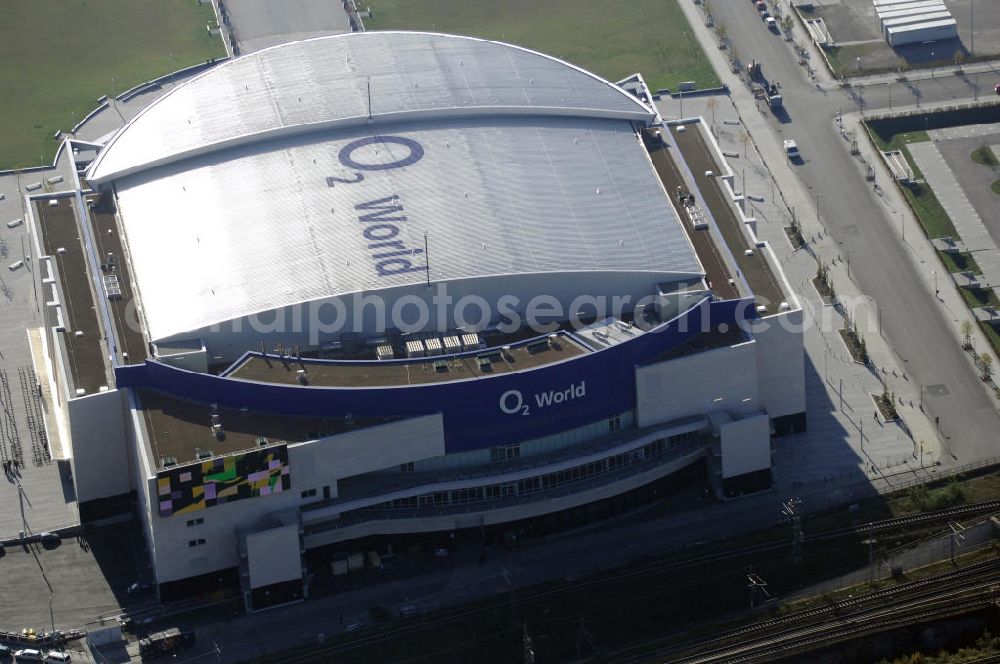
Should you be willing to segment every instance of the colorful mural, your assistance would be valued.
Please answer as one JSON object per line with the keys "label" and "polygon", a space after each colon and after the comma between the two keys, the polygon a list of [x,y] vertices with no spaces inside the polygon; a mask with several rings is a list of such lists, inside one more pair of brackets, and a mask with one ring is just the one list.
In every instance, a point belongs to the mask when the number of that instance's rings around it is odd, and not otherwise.
{"label": "colorful mural", "polygon": [[160,516],[167,517],[176,514],[186,514],[231,501],[270,495],[289,490],[291,485],[286,444],[209,459],[192,464],[168,468],[159,472],[156,479]]}

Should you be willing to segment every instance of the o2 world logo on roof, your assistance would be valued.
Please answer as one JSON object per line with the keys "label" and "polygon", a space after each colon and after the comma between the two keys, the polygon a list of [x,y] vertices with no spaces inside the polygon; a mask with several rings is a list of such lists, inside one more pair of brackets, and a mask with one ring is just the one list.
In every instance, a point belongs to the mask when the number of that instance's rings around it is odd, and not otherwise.
{"label": "o2 world logo on roof", "polygon": [[[378,276],[386,277],[413,272],[424,272],[428,269],[423,249],[408,247],[400,236],[402,228],[401,223],[408,221],[398,194],[391,195],[361,203],[355,206],[363,240],[371,254],[373,268]],[[366,174],[408,167],[420,161],[424,155],[424,147],[416,141],[402,136],[382,135],[361,138],[342,147],[338,154],[339,163],[348,171],[346,177],[328,175],[326,182],[328,187],[356,184],[366,180]]]}

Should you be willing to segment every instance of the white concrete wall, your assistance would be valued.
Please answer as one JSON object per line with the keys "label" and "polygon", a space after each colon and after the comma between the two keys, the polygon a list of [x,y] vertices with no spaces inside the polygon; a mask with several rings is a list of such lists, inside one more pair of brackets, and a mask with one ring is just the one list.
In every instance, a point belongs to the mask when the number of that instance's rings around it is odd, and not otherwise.
{"label": "white concrete wall", "polygon": [[758,386],[761,404],[771,418],[804,412],[806,408],[805,397],[805,355],[803,343],[803,312],[799,309],[761,319],[756,326],[753,334],[756,344]]}
{"label": "white concrete wall", "polygon": [[246,538],[250,581],[250,588],[258,588],[276,583],[300,579],[302,578],[302,567],[298,527],[296,523],[248,534]]}
{"label": "white concrete wall", "polygon": [[153,520],[157,518],[155,502],[156,491],[153,467],[150,465],[151,449],[145,433],[141,413],[136,410],[136,398],[133,390],[125,389],[129,409],[126,420],[126,428],[135,461],[131,470],[133,484],[137,490],[137,515],[143,528],[150,564],[155,576],[158,570],[153,525]]}
{"label": "white concrete wall", "polygon": [[115,390],[86,396],[68,401],[67,406],[72,444],[72,466],[78,501],[82,502],[119,495],[129,492],[133,487],[130,469],[130,447],[125,428],[126,413],[122,394]]}
{"label": "white concrete wall", "polygon": [[[157,581],[162,583],[238,566],[238,530],[249,529],[268,513],[322,500],[322,486],[330,486],[331,498],[336,496],[336,483],[340,478],[376,470],[386,466],[445,453],[443,425],[440,415],[431,415],[359,430],[289,447],[289,461],[291,490],[277,494],[230,502],[189,513],[162,517],[158,513],[155,480],[153,476],[144,484],[152,513],[149,519],[157,564]],[[317,489],[316,497],[302,498],[301,492],[311,488]],[[189,546],[189,541],[205,539],[205,545]],[[188,521],[203,518],[203,523],[189,526]]]}
{"label": "white concrete wall", "polygon": [[770,443],[770,422],[767,414],[761,414],[730,422],[723,425],[720,430],[722,470],[722,477],[727,478],[768,468],[771,464]]}
{"label": "white concrete wall", "polygon": [[337,497],[336,480],[387,468],[396,467],[403,463],[445,455],[443,419],[436,414],[340,434],[320,441],[289,446],[289,460],[291,465],[293,486],[299,491],[317,487],[317,499],[322,497],[321,486],[331,485],[331,498]]}
{"label": "white concrete wall", "polygon": [[751,341],[730,347],[711,350],[666,361],[653,365],[636,368],[637,407],[636,418],[639,428],[694,415],[701,415],[713,409],[727,410],[738,417],[759,410],[756,343]]}

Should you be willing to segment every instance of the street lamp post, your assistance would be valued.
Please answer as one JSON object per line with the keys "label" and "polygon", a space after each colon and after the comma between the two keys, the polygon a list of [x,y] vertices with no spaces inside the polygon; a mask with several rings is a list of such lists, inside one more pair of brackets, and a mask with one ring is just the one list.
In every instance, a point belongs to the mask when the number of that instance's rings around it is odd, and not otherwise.
{"label": "street lamp post", "polygon": [[817,222],[821,224],[820,209],[820,199],[823,194],[816,193],[815,197],[816,203],[816,214]]}
{"label": "street lamp post", "polygon": [[851,251],[847,250],[846,254],[847,258],[846,262],[847,268],[847,276],[849,280],[850,278],[850,261]]}
{"label": "street lamp post", "polygon": [[905,243],[905,229],[903,212],[896,212],[899,216],[901,232],[902,239]]}
{"label": "street lamp post", "polygon": [[934,281],[934,285],[935,295],[938,296],[939,294],[938,284],[937,279],[937,275],[936,270],[932,270],[932,276]]}
{"label": "street lamp post", "polygon": [[892,84],[890,80],[887,87],[888,91],[888,96],[889,110],[891,113],[892,109]]}

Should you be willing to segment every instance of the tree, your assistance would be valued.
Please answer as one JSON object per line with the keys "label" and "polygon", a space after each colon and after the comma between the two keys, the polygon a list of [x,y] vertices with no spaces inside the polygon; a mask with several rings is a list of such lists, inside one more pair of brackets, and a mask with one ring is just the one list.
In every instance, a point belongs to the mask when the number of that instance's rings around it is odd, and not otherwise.
{"label": "tree", "polygon": [[960,326],[960,330],[963,336],[963,349],[967,350],[972,347],[971,341],[972,325],[970,321],[964,320]]}
{"label": "tree", "polygon": [[717,23],[715,28],[715,32],[717,36],[720,48],[723,49],[727,48],[728,44],[728,29],[724,23]]}
{"label": "tree", "polygon": [[706,105],[711,112],[712,120],[712,127],[713,133],[716,133],[716,111],[718,104],[716,97],[711,97],[707,100]]}
{"label": "tree", "polygon": [[983,380],[987,382],[990,378],[992,373],[992,356],[987,352],[983,352],[980,357],[980,364]]}
{"label": "tree", "polygon": [[792,31],[793,25],[793,19],[791,15],[785,15],[781,23],[782,29],[786,35],[790,36]]}

